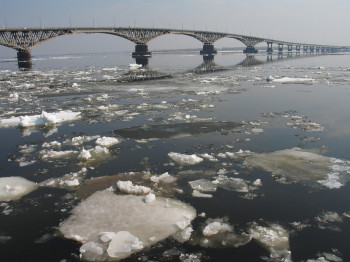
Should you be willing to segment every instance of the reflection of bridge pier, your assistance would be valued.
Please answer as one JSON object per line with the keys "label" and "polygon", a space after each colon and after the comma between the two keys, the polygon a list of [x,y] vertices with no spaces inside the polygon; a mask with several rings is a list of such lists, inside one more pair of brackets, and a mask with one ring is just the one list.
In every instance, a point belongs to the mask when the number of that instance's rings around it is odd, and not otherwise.
{"label": "reflection of bridge pier", "polygon": [[152,53],[149,51],[148,50],[148,45],[146,44],[141,43],[137,43],[135,47],[135,52],[132,53],[132,58],[135,58],[136,60],[136,64],[138,64],[143,66],[147,66],[150,58],[152,57]]}
{"label": "reflection of bridge pier", "polygon": [[20,70],[24,70],[24,71],[33,69],[32,68],[32,59],[31,52],[28,50],[18,50],[17,53],[18,66]]}

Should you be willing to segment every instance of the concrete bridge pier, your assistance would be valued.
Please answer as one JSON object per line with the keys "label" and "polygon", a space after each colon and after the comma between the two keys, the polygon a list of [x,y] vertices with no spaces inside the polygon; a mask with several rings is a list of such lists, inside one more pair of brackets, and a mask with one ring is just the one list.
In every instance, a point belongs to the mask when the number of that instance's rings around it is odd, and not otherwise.
{"label": "concrete bridge pier", "polygon": [[315,46],[314,48],[314,46],[310,46],[310,53],[314,53]]}
{"label": "concrete bridge pier", "polygon": [[215,56],[213,55],[217,54],[217,50],[215,49],[213,44],[208,43],[204,43],[203,48],[200,52],[200,55],[203,55],[203,59],[204,57],[205,56]]}
{"label": "concrete bridge pier", "polygon": [[293,46],[292,45],[288,45],[288,52],[292,52]]}
{"label": "concrete bridge pier", "polygon": [[303,46],[303,53],[307,53],[308,49],[308,46]]}
{"label": "concrete bridge pier", "polygon": [[316,47],[316,52],[317,54],[320,53],[320,47]]}
{"label": "concrete bridge pier", "polygon": [[273,51],[272,46],[272,42],[267,42],[267,53],[272,53]]}
{"label": "concrete bridge pier", "polygon": [[132,53],[132,58],[135,58],[136,60],[136,64],[142,65],[143,66],[147,66],[150,58],[152,57],[152,53],[149,51],[148,50],[148,45],[146,44],[137,43],[135,47],[135,52]]}
{"label": "concrete bridge pier", "polygon": [[256,50],[254,46],[247,46],[246,49],[243,50],[243,53],[246,54],[254,54],[258,53],[258,52],[257,48]]}
{"label": "concrete bridge pier", "polygon": [[31,52],[28,50],[17,50],[17,55],[18,65],[19,69],[24,71],[31,70],[32,68],[32,59]]}
{"label": "concrete bridge pier", "polygon": [[281,53],[283,52],[283,44],[278,44],[278,52]]}

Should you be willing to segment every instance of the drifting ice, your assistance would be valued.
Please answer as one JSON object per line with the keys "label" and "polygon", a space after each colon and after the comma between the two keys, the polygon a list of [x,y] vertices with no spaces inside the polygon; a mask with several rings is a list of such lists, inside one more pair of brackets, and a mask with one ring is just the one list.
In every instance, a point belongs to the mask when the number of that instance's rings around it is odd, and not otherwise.
{"label": "drifting ice", "polygon": [[36,189],[37,187],[36,183],[30,181],[24,178],[20,177],[4,177],[0,178],[0,201],[7,201],[16,200],[29,193]]}
{"label": "drifting ice", "polygon": [[[97,192],[86,199],[73,209],[70,217],[60,224],[59,229],[66,238],[74,239],[83,243],[92,242],[99,244],[103,247],[103,254],[97,259],[95,255],[91,257],[85,257],[86,253],[82,254],[84,259],[91,261],[95,261],[99,259],[104,261],[109,257],[116,259],[121,259],[127,257],[142,248],[150,246],[176,233],[179,229],[178,224],[189,224],[196,216],[196,211],[190,206],[176,200],[158,197],[153,201],[149,203],[144,203],[144,197],[140,196],[126,195],[117,195],[106,190]],[[101,236],[105,235],[109,231],[109,236],[103,237],[104,241],[101,241]],[[126,247],[119,246],[123,243],[127,242]],[[115,239],[118,234],[122,236]],[[115,237],[111,232],[116,233]]]}
{"label": "drifting ice", "polygon": [[203,161],[203,158],[199,157],[194,154],[190,155],[183,154],[172,152],[168,153],[168,155],[171,159],[180,165],[194,165],[199,163]]}
{"label": "drifting ice", "polygon": [[54,125],[63,122],[76,120],[80,118],[80,112],[64,111],[53,113],[48,113],[44,111],[39,115],[25,116],[23,116],[15,117],[7,119],[1,119],[0,122],[0,127],[16,127],[16,126],[20,127],[41,126],[45,126]]}
{"label": "drifting ice", "polygon": [[350,166],[350,161],[346,161],[319,155],[314,153],[302,151],[300,148],[294,148],[290,149],[282,150],[269,153],[258,154],[247,158],[246,161],[249,166],[255,167],[259,167],[272,173],[273,176],[287,178],[292,181],[305,183],[308,184],[312,184],[316,182],[321,185],[330,189],[336,189],[344,186],[344,181],[349,180]]}

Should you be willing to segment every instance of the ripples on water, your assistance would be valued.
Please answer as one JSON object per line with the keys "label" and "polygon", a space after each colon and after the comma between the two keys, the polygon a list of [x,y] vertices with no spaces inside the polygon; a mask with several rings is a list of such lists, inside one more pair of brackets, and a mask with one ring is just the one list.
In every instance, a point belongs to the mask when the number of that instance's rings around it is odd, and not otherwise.
{"label": "ripples on water", "polygon": [[[77,233],[66,234],[71,213],[78,214],[77,204],[86,209],[82,225],[95,216],[93,208],[102,213],[95,221],[96,225],[82,231],[87,233],[105,223],[104,231],[126,231],[120,224],[124,223],[135,238],[130,252],[137,252],[126,261],[307,261],[346,261],[350,259],[348,247],[350,229],[349,184],[350,166],[349,143],[350,139],[349,98],[350,65],[347,55],[330,55],[281,60],[273,57],[274,63],[235,66],[245,59],[244,55],[219,53],[215,58],[215,64],[200,66],[202,58],[197,55],[154,54],[150,62],[151,70],[130,68],[132,61],[128,54],[98,55],[77,55],[34,58],[34,71],[20,72],[15,67],[15,61],[3,59],[0,65],[0,133],[2,142],[0,156],[0,177],[21,177],[33,182],[21,196],[11,198],[11,194],[21,190],[19,181],[0,181],[0,254],[7,261],[78,261],[81,251],[84,259],[108,260],[107,254],[112,254],[108,237],[96,229],[87,240]],[[169,232],[172,236],[158,237],[156,230],[147,235],[141,227],[133,228],[133,213],[125,207],[115,210],[98,199],[98,206],[88,206],[85,198],[93,202],[94,193],[106,189],[115,193],[106,193],[107,201],[113,201],[114,195],[129,195],[129,201],[142,201],[143,197],[133,198],[132,194],[141,195],[151,193],[146,199],[149,205],[163,202],[163,197],[177,200],[194,208],[198,217],[167,226],[165,217],[154,226],[164,223],[162,232]],[[80,112],[79,118],[61,122],[57,112]],[[151,217],[146,206],[144,211],[138,210],[137,217],[144,215],[140,222],[148,226],[147,218]],[[22,118],[30,115],[41,126],[31,126]],[[82,249],[80,242],[94,241]],[[266,55],[255,57],[260,61],[266,61]],[[5,120],[13,123],[6,127]],[[128,185],[119,181],[131,181]]]}

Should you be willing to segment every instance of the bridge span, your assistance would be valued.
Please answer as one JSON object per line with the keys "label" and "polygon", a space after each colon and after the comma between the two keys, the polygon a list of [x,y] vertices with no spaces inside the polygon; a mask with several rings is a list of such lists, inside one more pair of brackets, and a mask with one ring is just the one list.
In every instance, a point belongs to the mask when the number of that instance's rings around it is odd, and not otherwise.
{"label": "bridge span", "polygon": [[30,50],[41,43],[60,36],[83,33],[87,34],[98,33],[113,35],[121,37],[131,41],[135,44],[135,52],[132,53],[133,58],[135,58],[137,63],[144,64],[151,55],[151,53],[148,49],[148,42],[158,37],[170,34],[177,34],[190,36],[202,42],[204,48],[199,52],[203,55],[211,56],[216,54],[217,52],[214,46],[215,41],[224,38],[233,38],[243,43],[246,47],[243,52],[249,54],[259,53],[255,46],[260,43],[266,42],[267,46],[266,52],[273,53],[273,45],[278,45],[277,52],[283,52],[283,47],[287,46],[288,52],[292,52],[294,47],[295,52],[324,53],[349,51],[349,47],[305,43],[291,42],[259,37],[237,34],[208,31],[188,30],[173,29],[151,28],[121,27],[63,27],[61,28],[0,28],[0,45],[2,45],[17,50],[17,55],[19,67],[24,69],[31,65],[31,54]]}

